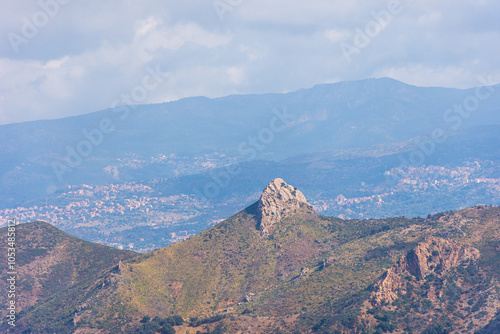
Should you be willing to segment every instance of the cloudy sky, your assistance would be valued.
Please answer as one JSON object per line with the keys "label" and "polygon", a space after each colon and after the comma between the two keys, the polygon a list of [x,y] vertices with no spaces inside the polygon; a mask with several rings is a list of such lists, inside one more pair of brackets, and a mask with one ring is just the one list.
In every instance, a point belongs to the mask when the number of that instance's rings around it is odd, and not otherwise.
{"label": "cloudy sky", "polygon": [[500,52],[500,1],[496,0],[349,0],[215,0],[106,0],[102,1],[52,0],[1,0],[0,9],[0,124],[42,119],[57,118],[100,110],[121,103],[157,103],[192,96],[215,97],[238,93],[286,92],[311,87],[315,84],[387,76],[415,85],[465,88],[479,85],[478,76],[492,75],[498,82],[500,78],[499,56]]}

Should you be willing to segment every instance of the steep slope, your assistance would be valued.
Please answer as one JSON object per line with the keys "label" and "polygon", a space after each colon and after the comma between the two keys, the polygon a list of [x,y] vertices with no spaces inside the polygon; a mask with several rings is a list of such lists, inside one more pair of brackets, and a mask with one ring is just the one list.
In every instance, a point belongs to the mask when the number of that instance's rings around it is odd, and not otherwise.
{"label": "steep slope", "polygon": [[[271,212],[268,196],[263,196],[260,201],[227,220],[210,229],[183,242],[147,254],[131,262],[124,263],[120,272],[121,285],[116,290],[118,296],[127,301],[128,308],[149,316],[176,314],[187,316],[205,315],[221,311],[242,301],[250,294],[261,291],[285,278],[307,261],[319,255],[326,247],[315,243],[311,234],[298,239],[294,234],[285,236],[277,240],[261,235],[260,211]],[[293,211],[281,212],[281,218],[285,219],[297,214],[313,226],[317,217],[307,203],[297,200],[297,205]],[[281,181],[274,180],[266,190],[276,185],[279,189],[291,187]],[[274,229],[279,229],[282,221],[285,225],[286,220],[274,221]],[[297,191],[289,200],[304,199]]]}
{"label": "steep slope", "polygon": [[359,291],[351,291],[348,298],[337,301],[333,298],[328,304],[328,313],[320,309],[300,317],[320,333],[329,333],[335,330],[345,331],[351,333],[355,327],[360,331],[380,333],[388,332],[407,333],[470,333],[483,328],[492,328],[497,321],[500,305],[500,264],[498,260],[500,253],[500,209],[478,206],[473,208],[436,215],[412,225],[407,231],[410,235],[400,232],[392,237],[399,241],[411,241],[410,237],[417,237],[418,242],[405,249],[390,247],[378,247],[374,249],[374,255],[388,259],[394,263],[372,284]]}
{"label": "steep slope", "polygon": [[[231,333],[329,333],[337,331],[345,333],[381,333],[389,331],[401,333],[448,333],[453,328],[461,333],[494,326],[499,304],[500,208],[479,206],[460,211],[413,219],[403,217],[377,220],[344,220],[317,215],[307,203],[303,195],[280,179],[276,179],[266,187],[259,201],[236,215],[185,241],[124,261],[118,266],[101,274],[95,281],[80,285],[74,299],[64,303],[59,298],[41,302],[19,320],[20,329],[30,327],[34,333],[54,330],[55,326],[42,321],[41,314],[49,310],[67,323],[67,332],[138,333],[146,329],[149,319],[159,319],[173,315],[192,318],[191,327],[177,327],[180,333],[210,330]],[[279,214],[279,219],[268,220],[262,233],[262,219]]]}
{"label": "steep slope", "polygon": [[409,252],[384,274],[380,281],[376,283],[369,302],[365,302],[366,319],[376,327],[385,322],[384,326],[396,328],[398,322],[405,325],[405,330],[409,331],[428,326],[430,317],[435,323],[429,328],[445,330],[455,330],[466,333],[474,331],[484,327],[493,319],[500,306],[500,294],[496,290],[499,286],[498,278],[492,279],[477,263],[481,255],[478,249],[450,240],[434,237],[430,237]]}
{"label": "steep slope", "polygon": [[[71,236],[44,222],[33,222],[16,226],[16,257],[15,268],[17,272],[16,291],[16,298],[11,300],[16,300],[16,312],[20,312],[20,317],[37,309],[38,305],[44,303],[48,300],[58,300],[58,307],[64,307],[79,293],[81,287],[95,282],[103,271],[115,266],[119,263],[136,255],[134,252],[119,250],[105,246],[84,241]],[[55,321],[49,309],[41,311],[44,321],[53,324],[62,320]],[[7,254],[8,243],[2,241],[0,248],[1,254]],[[5,321],[2,325],[2,331],[11,326],[5,324],[7,309],[2,309],[2,317]],[[3,306],[8,304],[7,294],[3,293],[0,297],[0,302]],[[2,281],[6,281],[8,276],[6,266],[2,266]],[[0,232],[3,236],[7,236],[7,228],[1,228]]]}

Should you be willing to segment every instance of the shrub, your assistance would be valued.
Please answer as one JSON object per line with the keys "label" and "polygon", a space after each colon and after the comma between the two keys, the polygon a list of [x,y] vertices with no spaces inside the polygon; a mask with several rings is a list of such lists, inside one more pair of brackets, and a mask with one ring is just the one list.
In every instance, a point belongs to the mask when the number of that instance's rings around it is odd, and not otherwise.
{"label": "shrub", "polygon": [[169,324],[165,324],[161,329],[160,327],[159,333],[162,334],[176,334],[176,332],[174,328],[170,325]]}

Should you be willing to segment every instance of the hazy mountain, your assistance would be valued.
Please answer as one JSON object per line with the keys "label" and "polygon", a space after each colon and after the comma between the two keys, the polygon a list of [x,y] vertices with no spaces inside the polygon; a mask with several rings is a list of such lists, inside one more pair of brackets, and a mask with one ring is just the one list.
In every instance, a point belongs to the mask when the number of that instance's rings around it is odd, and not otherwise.
{"label": "hazy mountain", "polygon": [[[93,184],[126,181],[132,181],[197,173],[212,167],[237,161],[246,162],[261,159],[277,161],[297,155],[349,149],[398,142],[419,136],[427,136],[440,129],[446,132],[481,125],[500,124],[500,99],[499,86],[466,90],[416,87],[386,78],[321,85],[285,94],[239,95],[213,99],[198,97],[154,105],[126,106],[58,120],[30,122],[0,126],[0,206],[7,207],[26,199],[41,198],[67,184]],[[461,115],[453,105],[462,105],[463,110]]]}
{"label": "hazy mountain", "polygon": [[[469,128],[449,135],[445,142],[433,144],[432,152],[423,153],[419,144],[430,139],[426,136],[417,137],[406,141],[348,150],[305,154],[291,157],[281,161],[258,161],[240,164],[242,171],[225,186],[220,188],[220,192],[211,202],[216,202],[244,194],[259,192],[262,185],[266,180],[281,176],[299,187],[311,199],[334,198],[341,194],[350,197],[355,197],[383,192],[397,185],[406,174],[400,173],[394,176],[387,176],[386,172],[396,168],[406,169],[411,168],[424,168],[428,166],[438,166],[452,168],[462,167],[475,161],[487,162],[491,164],[485,177],[498,178],[500,174],[497,163],[500,159],[500,125],[489,125]],[[164,194],[186,193],[193,193],[193,188],[202,190],[207,183],[214,182],[224,172],[225,168],[220,168],[208,172],[174,178],[165,181]],[[424,159],[415,164],[410,162],[413,152],[422,152]],[[417,214],[418,207],[405,207],[406,215]],[[434,211],[437,208],[425,207],[418,215]],[[372,216],[383,216],[383,212],[372,212]]]}
{"label": "hazy mountain", "polygon": [[[259,201],[225,221],[183,242],[123,261],[117,266],[102,272],[94,282],[87,281],[62,291],[65,298],[52,298],[41,300],[19,318],[17,327],[32,333],[56,332],[65,333],[99,331],[103,333],[156,333],[175,315],[191,319],[190,324],[176,326],[177,332],[252,333],[330,333],[337,331],[347,333],[376,332],[436,333],[490,331],[498,321],[496,305],[500,302],[498,281],[499,277],[500,208],[483,206],[417,219],[400,218],[353,220],[347,221],[315,214],[300,191],[281,180],[274,180],[264,191]],[[45,246],[41,242],[35,249]]]}
{"label": "hazy mountain", "polygon": [[[102,186],[77,186],[62,190],[46,198],[24,202],[14,212],[0,211],[0,215],[17,216],[23,221],[45,220],[71,234],[90,241],[137,250],[143,252],[162,247],[179,240],[188,235],[199,233],[219,221],[238,212],[258,199],[263,185],[273,178],[283,177],[299,187],[319,213],[345,218],[381,218],[395,216],[417,217],[444,211],[461,209],[479,204],[500,205],[500,125],[470,127],[450,134],[446,141],[423,148],[421,143],[429,143],[429,137],[423,136],[405,141],[347,150],[305,154],[278,161],[255,161],[238,163],[239,173],[228,177],[228,167],[212,167],[208,170],[189,175],[140,181],[129,183],[116,181]],[[142,175],[134,174],[137,179],[160,173],[157,167],[149,165],[138,170]],[[416,151],[426,158],[420,164],[402,163],[410,160]],[[215,187],[216,193],[205,193],[206,187]],[[121,167],[121,171],[133,171],[132,167]]]}

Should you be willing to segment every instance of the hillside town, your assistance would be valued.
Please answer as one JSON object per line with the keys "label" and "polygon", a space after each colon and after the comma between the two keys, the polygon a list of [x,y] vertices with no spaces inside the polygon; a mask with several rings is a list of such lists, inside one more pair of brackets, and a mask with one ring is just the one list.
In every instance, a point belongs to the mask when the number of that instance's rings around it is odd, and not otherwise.
{"label": "hillside town", "polygon": [[[5,225],[8,217],[16,217],[21,223],[39,220],[48,222],[79,237],[122,249],[146,251],[184,240],[197,233],[223,220],[226,216],[217,212],[214,207],[203,208],[203,212],[197,209],[195,196],[188,194],[180,194],[164,196],[148,184],[136,183],[122,183],[118,184],[69,186],[58,192],[43,199],[0,211],[0,222]],[[323,198],[311,198],[310,202],[318,213],[334,216],[344,219],[360,219],[372,217],[376,215],[380,217],[397,203],[401,202],[401,196],[409,192],[440,197],[451,189],[457,190],[473,187],[490,193],[490,197],[500,201],[500,178],[484,177],[475,177],[476,172],[482,167],[477,162],[468,166],[449,169],[441,166],[427,166],[407,168],[404,170],[393,168],[385,174],[400,175],[397,184],[373,187],[366,196],[351,197],[340,194],[331,199]],[[241,198],[234,197],[233,201],[247,202],[248,198]],[[366,189],[368,185],[360,185]]]}

